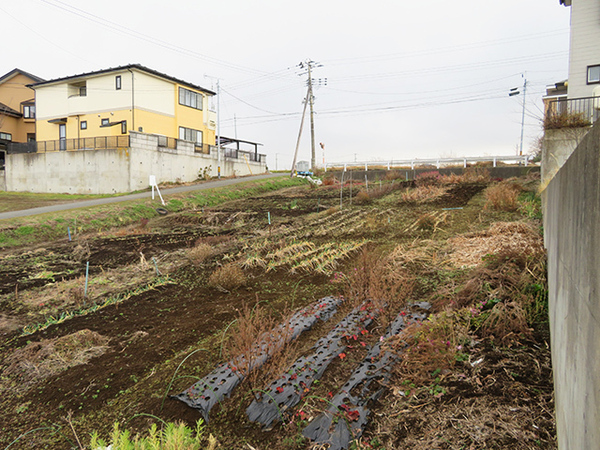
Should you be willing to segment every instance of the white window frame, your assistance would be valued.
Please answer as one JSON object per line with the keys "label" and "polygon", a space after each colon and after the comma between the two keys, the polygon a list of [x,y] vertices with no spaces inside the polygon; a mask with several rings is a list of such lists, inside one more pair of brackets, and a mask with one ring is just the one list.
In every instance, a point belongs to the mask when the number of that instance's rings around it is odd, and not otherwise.
{"label": "white window frame", "polygon": [[179,86],[179,104],[203,111],[203,95],[201,94]]}
{"label": "white window frame", "polygon": [[[587,84],[595,84],[600,83],[600,63],[599,65],[595,65],[589,66],[587,68]],[[594,76],[590,76],[592,75],[592,71],[595,71]]]}
{"label": "white window frame", "polygon": [[197,130],[184,127],[179,127],[179,139],[182,140],[192,142],[196,144],[201,146],[203,143],[203,133],[201,130]]}

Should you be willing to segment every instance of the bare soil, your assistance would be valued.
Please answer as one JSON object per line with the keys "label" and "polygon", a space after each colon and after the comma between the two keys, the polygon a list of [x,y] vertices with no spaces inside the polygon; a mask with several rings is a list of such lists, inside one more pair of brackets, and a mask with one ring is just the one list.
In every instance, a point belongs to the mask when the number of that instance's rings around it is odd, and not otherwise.
{"label": "bare soil", "polygon": [[[0,390],[0,446],[15,448],[76,448],[77,443],[64,418],[72,411],[73,426],[83,443],[94,429],[107,436],[116,420],[136,432],[144,431],[156,418],[193,424],[201,417],[198,412],[166,396],[179,393],[222,363],[223,338],[243,303],[264,303],[276,314],[302,307],[327,295],[341,293],[339,284],[331,283],[332,275],[306,271],[291,272],[284,266],[268,272],[261,266],[244,269],[247,280],[243,286],[231,291],[208,287],[207,279],[219,266],[248,257],[258,241],[288,243],[304,239],[315,243],[369,240],[388,252],[399,244],[444,242],[460,233],[482,231],[497,221],[523,220],[519,213],[484,211],[482,192],[486,184],[453,186],[435,205],[403,205],[393,193],[367,206],[348,206],[348,193],[344,193],[344,208],[339,212],[339,186],[289,188],[260,197],[230,202],[219,207],[173,214],[153,220],[146,225],[92,236],[79,236],[72,242],[50,242],[0,255]],[[357,448],[556,448],[547,325],[541,324],[535,334],[511,347],[499,347],[482,338],[471,350],[470,358],[442,376],[443,396],[423,390],[408,392],[401,379],[395,379],[372,408],[371,420]],[[299,433],[306,421],[294,415],[268,432],[247,421],[244,412],[251,400],[250,386],[245,382],[211,414],[208,431],[217,437],[220,448],[305,449],[312,447]],[[99,336],[108,343],[101,353],[49,376],[31,377],[36,365],[23,356],[23,373],[15,372],[12,357],[32,343],[53,342],[83,332]],[[344,361],[334,362],[300,408],[316,412],[320,399],[343,384],[366,350],[357,347]],[[20,329],[42,321],[62,310],[76,310],[144,286],[155,280],[157,267],[166,281],[157,287],[129,295],[125,300],[23,336]],[[340,314],[302,336],[288,357],[293,358],[309,348],[341,318]],[[87,260],[90,266],[90,278],[97,281],[88,300],[77,299],[66,287],[75,282],[80,290]],[[193,264],[185,253],[199,241],[210,244],[215,255],[201,264]],[[423,214],[438,214],[442,208],[464,208],[445,212],[444,221],[432,229],[411,227]],[[421,300],[436,290],[436,274],[428,281],[426,271],[420,271],[421,283],[412,300]],[[278,374],[276,367],[267,365],[253,382],[259,387]],[[338,270],[343,272],[353,267],[355,254],[339,262]],[[381,331],[376,324],[367,343],[372,344]],[[35,299],[51,298],[52,305],[36,303]]]}

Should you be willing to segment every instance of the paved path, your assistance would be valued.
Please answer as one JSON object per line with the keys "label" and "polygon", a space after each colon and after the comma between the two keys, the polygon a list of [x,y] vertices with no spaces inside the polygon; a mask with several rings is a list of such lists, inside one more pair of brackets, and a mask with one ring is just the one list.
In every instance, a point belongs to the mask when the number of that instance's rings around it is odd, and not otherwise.
{"label": "paved path", "polygon": [[[119,196],[102,198],[91,200],[85,200],[63,204],[59,204],[23,210],[5,212],[0,214],[0,220],[5,219],[16,218],[66,210],[96,206],[106,204],[147,198],[151,198],[151,191],[141,193]],[[285,174],[277,173],[238,178],[231,178],[211,181],[200,184],[161,189],[161,193],[164,198],[171,194],[202,190],[232,185],[248,181],[252,181],[285,176]],[[161,206],[157,194],[155,199],[158,199],[157,207]]]}

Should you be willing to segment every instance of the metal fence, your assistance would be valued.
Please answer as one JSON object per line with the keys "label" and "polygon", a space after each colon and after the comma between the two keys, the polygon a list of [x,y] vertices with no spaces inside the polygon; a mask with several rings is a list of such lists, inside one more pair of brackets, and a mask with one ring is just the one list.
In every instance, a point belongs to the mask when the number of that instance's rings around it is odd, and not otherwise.
{"label": "metal fence", "polygon": [[10,143],[6,151],[10,154],[21,153],[41,153],[59,151],[99,150],[100,149],[121,149],[129,147],[129,135],[122,136],[109,136],[85,138],[65,139],[46,141],[42,141],[22,143]]}
{"label": "metal fence", "polygon": [[341,168],[345,171],[351,168],[356,170],[383,169],[389,170],[393,169],[410,167],[411,170],[417,168],[438,168],[452,166],[459,166],[468,167],[468,164],[486,162],[491,162],[493,167],[496,167],[498,162],[521,164],[527,166],[533,157],[532,155],[523,155],[521,156],[495,156],[473,157],[444,158],[426,159],[411,159],[401,160],[379,161],[355,162],[328,162],[325,166],[325,171],[334,168]]}
{"label": "metal fence", "polygon": [[545,122],[547,126],[549,122],[556,124],[551,128],[560,128],[561,122],[565,126],[574,126],[571,124],[578,124],[582,126],[592,125],[600,119],[600,97],[584,97],[580,98],[566,99],[566,98],[550,101],[546,110]]}

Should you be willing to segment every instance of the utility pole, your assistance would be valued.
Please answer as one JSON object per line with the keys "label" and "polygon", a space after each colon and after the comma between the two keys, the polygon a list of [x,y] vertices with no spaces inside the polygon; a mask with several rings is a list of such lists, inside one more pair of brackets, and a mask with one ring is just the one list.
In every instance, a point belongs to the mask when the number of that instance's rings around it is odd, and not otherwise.
{"label": "utility pole", "polygon": [[300,127],[294,156],[291,169],[290,177],[293,177],[295,171],[298,151],[301,139],[303,127],[307,105],[309,102],[308,96],[310,91],[307,91],[307,96],[304,100],[304,105],[303,110]]}
{"label": "utility pole", "polygon": [[310,106],[310,118],[311,140],[311,168],[313,171],[316,167],[316,150],[315,141],[314,118],[314,103],[313,86],[316,84],[320,85],[322,84],[327,85],[327,79],[313,79],[312,72],[313,68],[322,67],[322,65],[309,59],[308,60],[299,64],[299,67],[308,71],[306,73],[308,76],[307,84],[308,88],[308,94],[307,101]]}
{"label": "utility pole", "polygon": [[522,118],[521,127],[520,146],[520,150],[519,155],[522,156],[523,154],[523,148],[524,128],[525,112],[526,100],[527,80],[523,77],[524,78],[523,91],[523,97]]}
{"label": "utility pole", "polygon": [[314,104],[314,100],[312,82],[312,75],[311,71],[313,61],[307,61],[308,71],[308,95],[310,107],[310,120],[311,142],[311,169],[314,171],[316,167],[315,147],[314,124],[314,110],[313,108]]}
{"label": "utility pole", "polygon": [[[523,90],[522,114],[521,126],[521,130],[519,150],[519,156],[522,156],[523,152],[524,128],[525,114],[526,102],[527,80],[522,73],[524,81],[522,90]],[[510,89],[509,94],[510,97],[515,96],[520,94],[519,87]]]}

